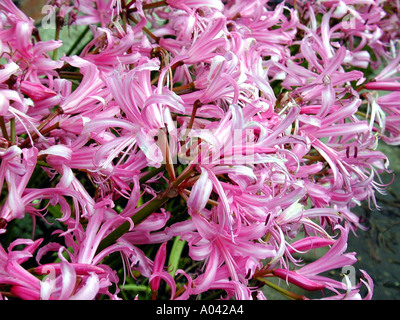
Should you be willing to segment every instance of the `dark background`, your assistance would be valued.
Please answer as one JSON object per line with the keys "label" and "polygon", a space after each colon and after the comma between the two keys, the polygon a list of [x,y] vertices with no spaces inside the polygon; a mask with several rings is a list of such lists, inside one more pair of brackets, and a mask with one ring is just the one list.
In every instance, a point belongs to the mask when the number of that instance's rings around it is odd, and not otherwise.
{"label": "dark background", "polygon": [[348,250],[357,252],[358,261],[354,266],[357,270],[364,269],[374,280],[374,300],[396,300],[400,298],[400,193],[400,149],[396,146],[388,146],[382,143],[379,147],[388,157],[390,161],[390,167],[393,172],[391,175],[381,175],[385,183],[391,181],[393,173],[395,176],[394,182],[386,189],[387,194],[383,195],[377,194],[377,200],[380,210],[368,207],[368,204],[364,203],[361,207],[356,208],[356,212],[365,219],[364,225],[370,228],[366,231],[361,230],[357,233],[357,237],[353,235],[349,236]]}

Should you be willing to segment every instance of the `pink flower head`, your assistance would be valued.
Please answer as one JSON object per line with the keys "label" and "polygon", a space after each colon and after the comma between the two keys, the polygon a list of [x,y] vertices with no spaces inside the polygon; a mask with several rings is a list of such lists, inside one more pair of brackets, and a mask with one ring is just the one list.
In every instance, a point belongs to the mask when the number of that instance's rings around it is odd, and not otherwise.
{"label": "pink flower head", "polygon": [[[11,291],[18,297],[25,299],[29,299],[37,300],[39,297],[38,292],[40,289],[40,280],[38,279],[28,271],[23,268],[20,264],[26,261],[33,256],[33,254],[44,239],[41,239],[34,241],[27,239],[18,239],[11,243],[7,252],[0,246],[0,283],[2,284],[11,285]],[[20,250],[14,249],[19,245],[26,245],[24,249]]]}
{"label": "pink flower head", "polygon": [[[341,228],[341,236],[332,246],[327,253],[315,261],[308,264],[307,265],[296,270],[274,269],[273,271],[274,275],[309,291],[321,290],[325,288],[335,291],[335,288],[343,288],[342,283],[331,281],[325,277],[317,275],[323,272],[334,269],[352,265],[356,262],[355,253],[344,253],[347,247],[347,241],[348,227],[344,228]],[[329,242],[324,241],[326,245]]]}
{"label": "pink flower head", "polygon": [[25,214],[25,206],[22,197],[25,192],[25,189],[32,175],[36,165],[37,157],[37,149],[35,148],[22,150],[16,146],[11,146],[3,156],[0,171],[0,186],[2,186],[5,179],[8,189],[8,197],[0,212],[0,217],[6,221],[10,221],[14,219],[22,219]]}
{"label": "pink flower head", "polygon": [[93,1],[85,0],[80,0],[77,5],[77,9],[83,14],[81,15],[77,15],[74,22],[79,25],[88,25],[93,24],[100,23],[102,27],[106,26],[109,23],[114,19],[119,12],[120,4],[120,0],[106,0],[108,1],[100,0]]}

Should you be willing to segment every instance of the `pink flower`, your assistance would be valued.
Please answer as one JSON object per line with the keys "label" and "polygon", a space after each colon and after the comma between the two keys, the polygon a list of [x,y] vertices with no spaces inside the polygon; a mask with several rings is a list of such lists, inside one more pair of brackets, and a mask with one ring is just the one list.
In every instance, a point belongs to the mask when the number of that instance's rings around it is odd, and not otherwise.
{"label": "pink flower", "polygon": [[[100,203],[96,205],[94,214],[89,217],[89,222],[85,231],[81,226],[74,225],[73,229],[63,234],[65,238],[65,242],[71,246],[72,250],[69,254],[69,259],[64,258],[62,254],[65,248],[58,244],[49,244],[41,249],[37,257],[38,260],[49,251],[57,250],[62,264],[47,264],[36,267],[35,272],[39,274],[45,274],[50,272],[51,277],[45,279],[48,282],[43,282],[41,288],[41,293],[42,299],[63,299],[80,300],[93,299],[100,294],[105,294],[110,296],[113,300],[117,297],[109,291],[109,287],[118,280],[113,270],[109,269],[106,265],[102,265],[101,262],[107,255],[117,251],[124,252],[129,259],[139,259],[136,261],[141,261],[140,268],[146,275],[148,261],[140,255],[140,250],[136,249],[138,255],[129,244],[122,241],[97,253],[96,252],[101,241],[113,226],[119,225],[122,218],[114,215],[113,219],[104,220],[106,214],[111,214],[112,210],[108,208],[106,203]],[[84,280],[77,288],[77,277]],[[137,263],[133,260],[132,264]]]}
{"label": "pink flower", "polygon": [[320,258],[310,263],[305,266],[293,271],[292,270],[276,269],[272,270],[275,275],[307,290],[320,290],[324,288],[327,288],[334,291],[337,288],[343,288],[342,283],[332,281],[326,277],[320,276],[317,274],[330,270],[352,265],[356,262],[355,253],[344,253],[347,248],[347,243],[348,227],[344,228],[341,228],[341,236],[332,246],[329,251]]}
{"label": "pink flower", "polygon": [[399,119],[398,114],[397,102],[400,94],[397,90],[387,94],[376,98],[376,97],[371,96],[371,103],[375,105],[380,107],[384,114],[384,120],[385,118],[384,126],[384,130],[382,138],[387,144],[394,145],[398,144],[399,142],[400,135],[398,123]]}
{"label": "pink flower", "polygon": [[5,90],[0,90],[0,115],[3,116],[7,115],[9,111],[12,111],[16,112],[12,109],[10,110],[10,101],[15,101],[21,103],[19,104],[23,104],[23,101],[21,97],[17,92],[12,90],[4,89]]}
{"label": "pink flower", "polygon": [[[34,251],[35,251],[44,239],[41,239],[34,241],[27,239],[19,239],[12,242],[8,248],[8,252],[5,251],[3,247],[0,247],[0,283],[2,284],[11,285],[11,291],[18,297],[25,299],[39,299],[40,281],[28,271],[23,268],[21,264],[33,256]],[[19,245],[26,245],[24,249],[20,250],[14,249]]]}
{"label": "pink flower", "polygon": [[27,22],[33,22],[32,19],[27,17],[15,4],[12,0],[4,0],[0,5],[0,9],[10,13],[10,17],[11,16],[24,21]]}
{"label": "pink flower", "polygon": [[[193,64],[197,63],[201,61],[205,61],[209,62],[213,57],[217,56],[216,50],[217,48],[221,50],[226,49],[227,43],[224,37],[224,32],[225,20],[222,16],[218,16],[211,19],[211,23],[208,24],[205,30],[189,43],[188,42],[189,47],[185,48],[179,43],[181,51],[177,52],[174,62],[182,61],[186,64]],[[164,42],[160,40],[160,45],[164,46]]]}
{"label": "pink flower", "polygon": [[[195,260],[201,260],[206,259],[207,262],[203,273],[195,279],[193,283],[194,287],[191,291],[192,294],[198,294],[205,291],[214,286],[214,283],[218,277],[218,272],[225,272],[225,277],[230,277],[232,283],[235,283],[235,293],[236,297],[240,296],[240,289],[242,284],[247,282],[246,277],[248,270],[239,267],[243,261],[255,259],[265,259],[274,255],[275,250],[270,246],[250,241],[260,238],[265,232],[265,227],[264,223],[247,227],[241,226],[232,236],[229,230],[221,230],[219,226],[216,222],[208,220],[198,213],[193,213],[192,218],[194,226],[197,230],[198,234],[189,240],[190,250],[191,257]],[[220,269],[223,265],[225,269]]]}
{"label": "pink flower", "polygon": [[22,219],[25,214],[25,207],[22,198],[23,194],[26,192],[25,189],[32,175],[36,165],[37,157],[37,148],[26,149],[22,150],[16,146],[11,146],[3,156],[0,171],[0,187],[4,186],[2,181],[6,181],[8,189],[8,194],[7,199],[0,211],[0,217],[6,221],[10,221],[14,219]]}
{"label": "pink flower", "polygon": [[121,7],[120,0],[109,0],[105,1],[101,0],[92,1],[84,0],[80,0],[77,5],[77,9],[84,14],[76,16],[75,23],[79,25],[88,25],[100,23],[103,28],[109,23],[117,16],[118,12]]}
{"label": "pink flower", "polygon": [[34,23],[33,19],[29,18],[20,10],[16,6],[13,1],[7,0],[0,5],[1,12],[3,12],[5,19],[3,27],[0,31],[2,48],[9,55],[8,59],[17,63],[21,69],[26,72],[25,79],[29,80],[33,73],[34,77],[45,74],[50,77],[55,75],[53,70],[62,66],[62,62],[54,61],[48,57],[47,52],[50,52],[62,45],[61,41],[50,40],[46,42],[40,41],[35,44],[31,42],[32,33],[34,29]]}
{"label": "pink flower", "polygon": [[68,114],[81,112],[85,112],[88,108],[93,109],[93,107],[101,98],[96,97],[102,97],[100,91],[104,85],[103,81],[100,77],[100,73],[97,67],[93,64],[81,58],[75,56],[71,58],[64,58],[68,63],[80,69],[80,71],[83,75],[82,81],[77,89],[70,94],[60,106],[64,113]]}
{"label": "pink flower", "polygon": [[[60,259],[63,261],[58,265],[43,265],[35,269],[35,273],[49,275],[41,283],[40,298],[43,300],[94,300],[99,291],[100,287],[100,276],[105,273],[103,269],[97,270],[91,266],[87,266],[80,264],[69,264],[64,257],[59,252]],[[78,281],[82,283],[77,287]],[[79,276],[80,281],[78,279]]]}
{"label": "pink flower", "polygon": [[[137,40],[131,28],[129,27],[126,32],[119,37],[114,37],[109,29],[105,28],[99,28],[94,31],[94,38],[85,48],[80,55],[81,57],[97,66],[102,71],[110,73],[121,64],[127,65],[138,63],[142,57],[138,50]],[[89,49],[91,49],[93,45],[103,48],[100,52],[96,54],[88,53]],[[106,47],[102,47],[104,40],[106,43]],[[132,50],[132,53],[126,54],[126,53]]]}
{"label": "pink flower", "polygon": [[4,65],[4,69],[0,70],[0,83],[2,83],[9,79],[12,74],[16,73],[16,72],[19,68],[17,64],[13,62],[11,62]]}

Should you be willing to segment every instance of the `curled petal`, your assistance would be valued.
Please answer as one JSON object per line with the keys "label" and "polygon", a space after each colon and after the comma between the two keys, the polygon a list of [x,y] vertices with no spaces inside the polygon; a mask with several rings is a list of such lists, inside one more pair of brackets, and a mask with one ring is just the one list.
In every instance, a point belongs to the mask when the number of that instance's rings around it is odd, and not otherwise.
{"label": "curled petal", "polygon": [[326,287],[323,284],[313,281],[302,275],[298,274],[294,271],[283,269],[274,269],[273,271],[274,275],[282,279],[284,279],[293,284],[308,291],[315,291],[324,289]]}
{"label": "curled petal", "polygon": [[188,203],[188,206],[192,212],[200,212],[206,205],[212,191],[212,183],[208,176],[207,170],[203,169],[202,170],[200,177],[196,182],[193,187],[187,203]]}
{"label": "curled petal", "polygon": [[173,300],[175,296],[176,290],[176,286],[174,281],[172,277],[169,273],[165,272],[156,272],[152,274],[149,279],[150,282],[153,282],[158,279],[158,282],[160,278],[164,280],[170,286],[171,290],[171,300]]}
{"label": "curled petal", "polygon": [[74,295],[69,298],[69,300],[92,300],[95,298],[99,291],[100,287],[100,283],[98,275],[95,273],[91,273],[89,277],[86,281],[86,284]]}

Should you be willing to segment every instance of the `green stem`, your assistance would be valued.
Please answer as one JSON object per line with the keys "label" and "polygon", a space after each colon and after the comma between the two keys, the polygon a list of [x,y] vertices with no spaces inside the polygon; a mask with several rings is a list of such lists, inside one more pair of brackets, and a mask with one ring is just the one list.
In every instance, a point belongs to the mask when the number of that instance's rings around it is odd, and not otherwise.
{"label": "green stem", "polygon": [[286,297],[292,300],[304,300],[308,299],[306,297],[302,295],[298,295],[291,292],[287,290],[282,288],[275,284],[269,281],[264,278],[257,277],[256,279],[264,284],[277,291]]}
{"label": "green stem", "polygon": [[5,121],[3,116],[0,116],[0,125],[2,134],[4,139],[7,139],[5,140],[9,141],[9,138],[6,126]]}
{"label": "green stem", "polygon": [[11,140],[11,144],[14,145],[16,144],[16,133],[15,122],[15,118],[11,118],[10,121],[10,132]]}
{"label": "green stem", "polygon": [[[53,40],[59,40],[60,31],[60,27],[59,23],[56,23],[55,39]],[[57,59],[58,49],[59,48],[55,48],[53,52],[52,59],[55,60]]]}
{"label": "green stem", "polygon": [[184,181],[188,178],[195,172],[193,168],[190,166],[189,166],[185,168],[180,175],[172,184],[173,187],[176,188]]}
{"label": "green stem", "polygon": [[122,287],[123,290],[129,290],[142,292],[151,293],[151,289],[147,286],[145,285],[127,284]]}
{"label": "green stem", "polygon": [[52,166],[46,162],[42,160],[38,160],[37,163],[38,166],[44,167],[48,167],[52,168]]}
{"label": "green stem", "polygon": [[80,73],[68,71],[60,71],[59,74],[60,77],[62,78],[74,80],[81,80],[83,79],[83,75]]}
{"label": "green stem", "polygon": [[356,111],[356,115],[358,115],[364,118],[367,118],[367,114],[361,111]]}

